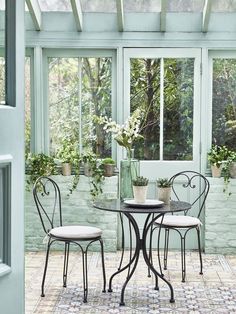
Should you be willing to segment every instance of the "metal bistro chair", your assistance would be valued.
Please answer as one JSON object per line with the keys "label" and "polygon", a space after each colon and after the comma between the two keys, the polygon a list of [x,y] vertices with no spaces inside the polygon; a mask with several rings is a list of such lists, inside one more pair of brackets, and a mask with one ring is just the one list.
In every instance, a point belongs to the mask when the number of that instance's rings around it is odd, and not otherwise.
{"label": "metal bistro chair", "polygon": [[[201,252],[200,229],[201,223],[200,218],[209,190],[209,181],[201,174],[197,172],[193,171],[184,171],[176,174],[170,178],[172,185],[172,191],[176,199],[184,201],[183,197],[184,193],[189,193],[188,196],[190,197],[191,209],[181,215],[166,215],[157,219],[154,224],[154,229],[160,226],[165,229],[164,252],[164,268],[166,271],[167,267],[168,248],[169,240],[169,231],[173,230],[177,231],[180,236],[181,240],[181,256],[182,278],[182,282],[185,282],[186,275],[186,271],[185,248],[186,237],[188,233],[191,229],[196,229],[197,233],[198,245],[199,256],[200,262],[200,274],[203,274],[203,269]],[[193,207],[195,203],[199,208],[199,209],[196,217],[191,216],[189,212]],[[161,266],[159,250],[159,238],[158,241],[158,259],[161,273],[163,275]]]}
{"label": "metal bistro chair", "polygon": [[[102,230],[96,227],[75,225],[63,226],[62,218],[61,199],[60,189],[59,188],[55,181],[48,177],[42,176],[37,179],[33,188],[33,195],[43,228],[48,238],[45,264],[41,288],[41,296],[44,297],[44,286],[48,263],[50,247],[54,242],[63,242],[65,246],[64,251],[63,283],[64,288],[67,284],[67,279],[70,243],[78,245],[82,253],[83,275],[83,287],[84,291],[83,302],[87,302],[88,288],[87,258],[87,252],[89,247],[92,243],[97,241],[100,242],[102,263],[103,279],[103,288],[102,292],[106,292],[106,281],[103,244],[101,236],[102,234]],[[85,248],[78,242],[84,242],[87,241]]]}

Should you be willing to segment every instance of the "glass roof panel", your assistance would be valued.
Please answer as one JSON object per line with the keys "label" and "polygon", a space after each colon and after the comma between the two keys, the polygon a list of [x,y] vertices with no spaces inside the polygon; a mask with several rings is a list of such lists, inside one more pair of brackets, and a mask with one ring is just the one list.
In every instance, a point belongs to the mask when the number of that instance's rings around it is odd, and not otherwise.
{"label": "glass roof panel", "polygon": [[125,1],[124,2],[124,11],[129,13],[134,12],[160,12],[161,8],[161,1],[159,0],[127,0]]}
{"label": "glass roof panel", "polygon": [[116,5],[116,0],[81,0],[82,11],[85,12],[98,12],[103,13],[101,12],[108,13],[113,13],[117,12]]}
{"label": "glass roof panel", "polygon": [[5,0],[0,0],[0,10],[5,10]]}
{"label": "glass roof panel", "polygon": [[213,1],[212,2],[212,12],[231,12],[236,11],[236,0],[223,0],[225,1],[219,0],[215,0]]}
{"label": "glass roof panel", "polygon": [[[167,4],[167,11],[172,12],[199,12],[203,11],[204,4],[204,0],[169,0]],[[221,1],[223,0],[219,0]]]}
{"label": "glass roof panel", "polygon": [[42,11],[72,11],[71,5],[69,0],[39,0],[39,4]]}

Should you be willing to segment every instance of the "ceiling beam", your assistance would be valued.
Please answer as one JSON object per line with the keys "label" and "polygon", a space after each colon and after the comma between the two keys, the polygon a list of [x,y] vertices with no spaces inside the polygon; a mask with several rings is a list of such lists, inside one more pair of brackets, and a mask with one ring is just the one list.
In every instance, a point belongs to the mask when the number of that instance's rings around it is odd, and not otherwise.
{"label": "ceiling beam", "polygon": [[41,11],[38,0],[26,0],[27,5],[32,19],[35,26],[35,29],[39,31],[41,30],[42,17],[41,16]]}
{"label": "ceiling beam", "polygon": [[210,18],[210,16],[212,1],[210,0],[205,0],[204,8],[203,10],[202,27],[202,32],[206,32],[208,31],[208,27]]}
{"label": "ceiling beam", "polygon": [[83,16],[81,4],[80,0],[69,0],[71,1],[71,5],[75,21],[77,29],[77,30],[81,32],[83,29]]}
{"label": "ceiling beam", "polygon": [[125,31],[124,30],[124,11],[123,0],[116,0],[117,12],[117,16],[118,30],[121,32]]}
{"label": "ceiling beam", "polygon": [[161,0],[161,4],[160,19],[160,30],[161,32],[165,32],[166,30],[166,17],[167,5],[167,1],[165,0]]}

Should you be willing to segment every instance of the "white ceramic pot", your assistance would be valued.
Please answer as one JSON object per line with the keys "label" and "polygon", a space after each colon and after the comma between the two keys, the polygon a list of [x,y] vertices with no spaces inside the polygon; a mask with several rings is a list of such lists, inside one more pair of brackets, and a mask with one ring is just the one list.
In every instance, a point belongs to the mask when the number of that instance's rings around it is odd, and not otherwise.
{"label": "white ceramic pot", "polygon": [[219,166],[221,167],[214,166],[216,165],[211,165],[212,177],[215,178],[220,178],[221,176],[222,169],[222,165]]}
{"label": "white ceramic pot", "polygon": [[71,175],[71,164],[69,163],[62,163],[62,173],[64,176],[68,176]]}
{"label": "white ceramic pot", "polygon": [[170,204],[171,191],[171,187],[167,187],[163,188],[165,187],[161,188],[159,186],[158,191],[158,200],[162,201],[166,204]]}
{"label": "white ceramic pot", "polygon": [[133,186],[133,191],[134,199],[136,203],[145,203],[146,199],[148,186]]}
{"label": "white ceramic pot", "polygon": [[232,178],[236,178],[236,162],[232,162],[229,167],[230,177]]}

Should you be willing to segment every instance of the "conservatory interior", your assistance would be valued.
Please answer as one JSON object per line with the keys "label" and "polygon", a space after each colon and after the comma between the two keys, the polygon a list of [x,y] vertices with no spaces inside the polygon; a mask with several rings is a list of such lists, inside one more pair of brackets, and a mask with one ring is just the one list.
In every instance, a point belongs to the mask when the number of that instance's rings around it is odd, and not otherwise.
{"label": "conservatory interior", "polygon": [[[6,17],[15,18],[15,26],[24,20],[25,40],[24,74],[25,80],[24,134],[25,152],[24,237],[25,257],[25,298],[24,313],[204,313],[232,313],[236,311],[236,54],[236,0],[25,0],[21,0],[7,9]],[[4,34],[5,1],[1,1],[1,67],[0,78],[1,108],[5,107],[5,75],[13,65],[5,64],[3,32]],[[0,196],[4,194],[4,181],[7,177],[9,158],[0,158]],[[43,210],[48,207],[53,215],[50,228],[41,226],[46,216]],[[63,226],[73,226],[68,233],[66,227],[53,228],[62,225],[55,217],[59,214],[57,204],[62,209]],[[8,314],[23,313],[19,310],[11,310],[0,300],[0,307]],[[144,186],[147,193],[141,201],[135,193]],[[0,246],[0,264],[8,264],[4,259],[4,242]],[[2,275],[0,267],[0,291],[4,290],[1,281],[7,280],[6,270]],[[0,218],[4,221],[4,209],[0,200]],[[7,32],[11,33],[11,27],[6,22]],[[14,274],[14,263],[8,265]],[[163,189],[171,193],[165,197]],[[12,258],[18,253],[15,247]],[[19,13],[24,6],[25,12]]]}

